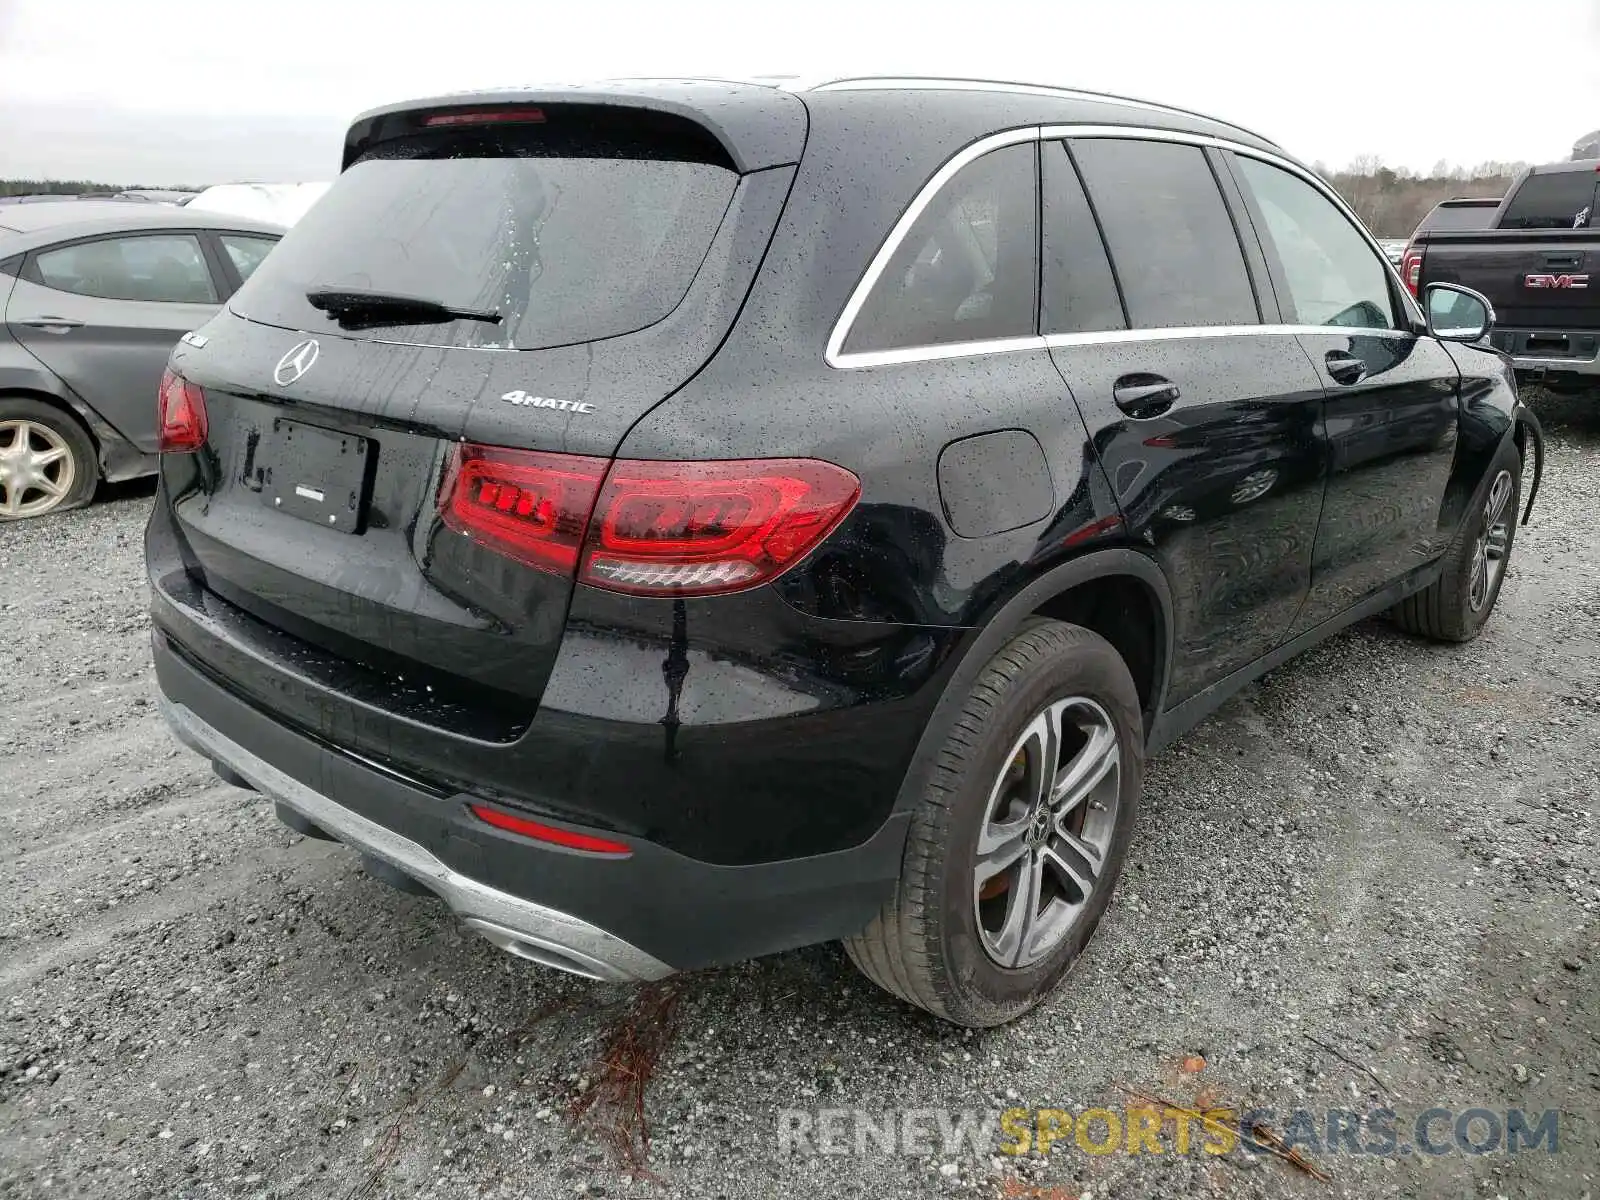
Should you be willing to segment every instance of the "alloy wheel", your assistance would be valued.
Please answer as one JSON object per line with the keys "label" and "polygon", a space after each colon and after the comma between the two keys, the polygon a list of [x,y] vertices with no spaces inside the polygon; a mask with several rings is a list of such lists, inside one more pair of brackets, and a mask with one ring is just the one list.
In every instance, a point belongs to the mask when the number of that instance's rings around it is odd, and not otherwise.
{"label": "alloy wheel", "polygon": [[0,518],[13,519],[40,516],[56,508],[72,493],[77,466],[69,445],[59,432],[40,422],[24,419],[0,420]]}
{"label": "alloy wheel", "polygon": [[977,926],[986,952],[999,966],[1015,969],[1028,967],[1053,953],[1073,932],[1098,888],[1112,886],[1104,876],[1119,806],[1122,754],[1116,726],[1102,705],[1083,696],[1049,703],[1023,729],[991,791],[977,845],[973,890]]}
{"label": "alloy wheel", "polygon": [[1514,485],[1509,471],[1501,470],[1492,482],[1483,512],[1483,520],[1477,540],[1470,574],[1468,599],[1471,610],[1476,613],[1482,611],[1504,569],[1511,537],[1511,522],[1516,514],[1507,512]]}

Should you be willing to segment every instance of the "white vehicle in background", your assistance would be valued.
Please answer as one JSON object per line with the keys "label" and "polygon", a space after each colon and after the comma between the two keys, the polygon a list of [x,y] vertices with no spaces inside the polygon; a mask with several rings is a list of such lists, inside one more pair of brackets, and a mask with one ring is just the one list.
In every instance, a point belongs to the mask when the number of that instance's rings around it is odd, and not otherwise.
{"label": "white vehicle in background", "polygon": [[288,226],[293,225],[330,186],[330,182],[303,182],[299,183],[240,183],[216,185],[205,189],[189,202],[189,207]]}

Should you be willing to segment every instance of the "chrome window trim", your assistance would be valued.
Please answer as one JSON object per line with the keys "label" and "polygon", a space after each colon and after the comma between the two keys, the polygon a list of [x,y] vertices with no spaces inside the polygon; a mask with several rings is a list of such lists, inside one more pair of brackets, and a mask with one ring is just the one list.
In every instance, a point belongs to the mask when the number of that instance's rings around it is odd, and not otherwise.
{"label": "chrome window trim", "polygon": [[1003,354],[1046,348],[1046,338],[1036,335],[899,348],[877,351],[862,351],[839,357],[843,360],[830,360],[830,365],[845,369]]}
{"label": "chrome window trim", "polygon": [[1320,335],[1407,338],[1415,337],[1410,331],[1356,327],[1283,324],[1261,324],[1194,327],[1165,327],[1154,329],[1122,330],[1044,335],[1042,340],[1050,347],[1108,344],[1152,340],[1169,341],[1190,338],[1208,338],[1256,335],[1290,335],[1297,336]]}
{"label": "chrome window trim", "polygon": [[[871,260],[866,271],[851,294],[826,343],[824,357],[829,366],[844,367],[876,364],[859,360],[890,354],[905,354],[903,349],[845,354],[843,347],[858,314],[905,237],[937,194],[967,165],[991,151],[1008,146],[1037,141],[1040,127],[1034,124],[990,134],[964,147],[942,165],[916,195]],[[959,355],[930,353],[938,347],[913,347],[910,356],[893,361],[911,361],[932,357],[954,357]],[[1028,339],[1024,336],[998,340],[1009,343]],[[983,343],[962,343],[969,346]]]}
{"label": "chrome window trim", "polygon": [[1408,339],[1417,336],[1409,331],[1335,326],[1308,326],[1277,324],[1175,327],[1132,330],[1115,330],[1030,336],[858,352],[831,364],[841,370],[1003,354],[1045,349],[1149,341],[1163,341],[1257,335],[1330,335]]}
{"label": "chrome window trim", "polygon": [[[1174,142],[1251,156],[1300,177],[1336,206],[1364,239],[1398,286],[1403,308],[1415,326],[1424,324],[1419,306],[1400,282],[1396,269],[1372,235],[1341,197],[1315,174],[1279,154],[1211,135],[1131,126],[1033,125],[993,133],[968,145],[947,160],[915,196],[872,259],[831,330],[824,352],[825,363],[839,370],[1015,352],[1049,347],[1252,334],[1307,334],[1414,338],[1414,330],[1271,324],[1126,330],[1010,337],[1001,339],[845,353],[843,346],[862,307],[910,229],[937,194],[963,168],[989,151],[1025,142],[1079,138],[1112,138]],[[881,86],[904,85],[906,81],[883,81]],[[859,81],[840,81],[821,90],[847,83],[853,86]]]}

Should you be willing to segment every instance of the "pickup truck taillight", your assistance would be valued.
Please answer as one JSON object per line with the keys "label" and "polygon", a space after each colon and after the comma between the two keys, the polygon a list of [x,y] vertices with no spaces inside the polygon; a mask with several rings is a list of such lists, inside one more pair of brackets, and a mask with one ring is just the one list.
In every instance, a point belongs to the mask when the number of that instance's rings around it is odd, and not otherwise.
{"label": "pickup truck taillight", "polygon": [[1400,270],[1403,283],[1414,297],[1418,295],[1424,252],[1423,248],[1413,243],[1407,245],[1403,255]]}

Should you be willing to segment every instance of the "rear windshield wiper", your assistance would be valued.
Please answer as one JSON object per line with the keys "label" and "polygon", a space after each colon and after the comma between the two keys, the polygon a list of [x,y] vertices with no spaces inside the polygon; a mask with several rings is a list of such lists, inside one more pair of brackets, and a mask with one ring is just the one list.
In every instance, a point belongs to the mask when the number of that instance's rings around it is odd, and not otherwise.
{"label": "rear windshield wiper", "polygon": [[316,288],[305,292],[307,303],[328,314],[343,327],[353,329],[398,325],[443,323],[456,320],[466,320],[497,324],[503,319],[497,311],[462,308],[419,297],[349,288]]}

